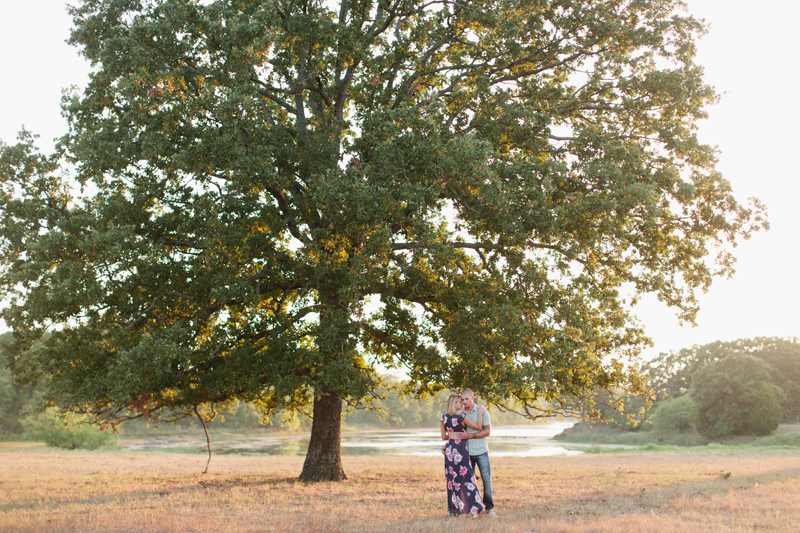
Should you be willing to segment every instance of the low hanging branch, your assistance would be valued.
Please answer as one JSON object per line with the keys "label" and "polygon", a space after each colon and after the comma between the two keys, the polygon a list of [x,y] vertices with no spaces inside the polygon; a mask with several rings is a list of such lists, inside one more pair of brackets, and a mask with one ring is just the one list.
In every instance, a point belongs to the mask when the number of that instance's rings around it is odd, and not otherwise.
{"label": "low hanging branch", "polygon": [[208,433],[206,424],[203,418],[197,410],[197,406],[194,406],[193,409],[194,412],[200,421],[203,427],[207,441],[208,456],[208,460],[204,472],[200,475],[205,475],[208,471],[208,467],[210,463],[211,457],[211,453],[210,438]]}

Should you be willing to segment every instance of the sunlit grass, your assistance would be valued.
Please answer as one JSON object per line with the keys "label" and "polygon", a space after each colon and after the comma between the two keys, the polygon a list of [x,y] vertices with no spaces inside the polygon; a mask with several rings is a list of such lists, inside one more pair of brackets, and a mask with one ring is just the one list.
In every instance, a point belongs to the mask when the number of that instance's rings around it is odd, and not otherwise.
{"label": "sunlit grass", "polygon": [[676,431],[664,432],[654,430],[638,431],[615,430],[608,428],[596,428],[592,430],[580,428],[576,429],[568,429],[553,438],[561,442],[578,443],[613,444],[654,448],[654,444],[659,449],[666,449],[672,446],[701,447],[707,445],[722,445],[738,447],[743,446],[794,446],[800,450],[800,424],[781,424],[777,431],[767,436],[730,436],[711,440],[698,434],[693,430],[689,432],[680,433]]}
{"label": "sunlit grass", "polygon": [[0,451],[23,450],[41,449],[47,446],[43,443],[26,441],[7,441],[9,442],[0,441]]}
{"label": "sunlit grass", "polygon": [[715,455],[713,449],[704,453],[649,453],[540,457],[494,457],[493,462],[496,510],[501,519],[447,518],[441,459],[436,457],[346,456],[344,462],[349,478],[346,482],[308,485],[295,482],[302,465],[303,457],[268,457],[217,456],[212,459],[210,475],[200,476],[206,459],[199,455],[0,450],[0,532],[181,532],[202,531],[423,532],[447,530],[505,532],[544,532],[796,531],[800,517],[800,453],[777,450],[721,450]]}

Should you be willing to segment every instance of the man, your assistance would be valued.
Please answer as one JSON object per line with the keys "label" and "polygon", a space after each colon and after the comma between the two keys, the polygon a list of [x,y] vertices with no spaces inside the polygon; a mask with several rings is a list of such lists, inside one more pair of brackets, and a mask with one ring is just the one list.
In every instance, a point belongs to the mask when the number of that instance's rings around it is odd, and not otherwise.
{"label": "man", "polygon": [[[455,433],[455,438],[466,439],[474,472],[480,471],[480,477],[483,482],[483,500],[487,515],[493,518],[498,518],[493,509],[494,507],[492,496],[491,471],[488,453],[488,445],[486,439],[491,433],[490,422],[488,411],[484,411],[482,418],[482,430],[477,430],[467,427],[465,433]],[[465,413],[473,422],[477,423],[478,411],[475,404],[473,391],[467,388],[460,393]]]}

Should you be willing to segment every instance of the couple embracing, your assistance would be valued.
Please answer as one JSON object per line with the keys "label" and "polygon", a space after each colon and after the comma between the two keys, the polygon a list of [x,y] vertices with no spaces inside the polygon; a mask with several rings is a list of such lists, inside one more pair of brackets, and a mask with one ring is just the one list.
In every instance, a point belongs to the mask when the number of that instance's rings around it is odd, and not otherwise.
{"label": "couple embracing", "polygon": [[[463,514],[478,515],[485,514],[494,518],[498,518],[493,509],[491,474],[486,438],[490,435],[490,421],[488,411],[482,406],[475,405],[473,392],[469,389],[465,389],[459,394],[451,394],[447,402],[447,411],[442,417],[440,425],[442,439],[448,441],[443,450],[445,457],[445,475],[447,482],[447,491],[448,511],[451,516],[458,516]],[[480,474],[483,484],[483,499],[480,495],[475,475],[476,467]]]}

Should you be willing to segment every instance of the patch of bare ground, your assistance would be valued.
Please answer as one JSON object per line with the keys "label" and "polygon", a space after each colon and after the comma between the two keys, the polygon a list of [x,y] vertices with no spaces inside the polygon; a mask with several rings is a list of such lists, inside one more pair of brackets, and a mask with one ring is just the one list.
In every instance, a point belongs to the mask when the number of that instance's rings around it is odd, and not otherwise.
{"label": "patch of bare ground", "polygon": [[792,452],[744,452],[737,454],[625,454],[515,458],[496,456],[492,461],[497,519],[447,518],[441,459],[433,457],[364,456],[343,458],[349,479],[342,483],[301,484],[296,481],[303,457],[214,456],[209,474],[200,476],[206,460],[203,456],[178,454],[0,451],[0,532],[86,532],[165,533],[180,532],[387,532],[418,533],[456,528],[467,532],[573,532],[796,531],[800,520],[800,456]]}

